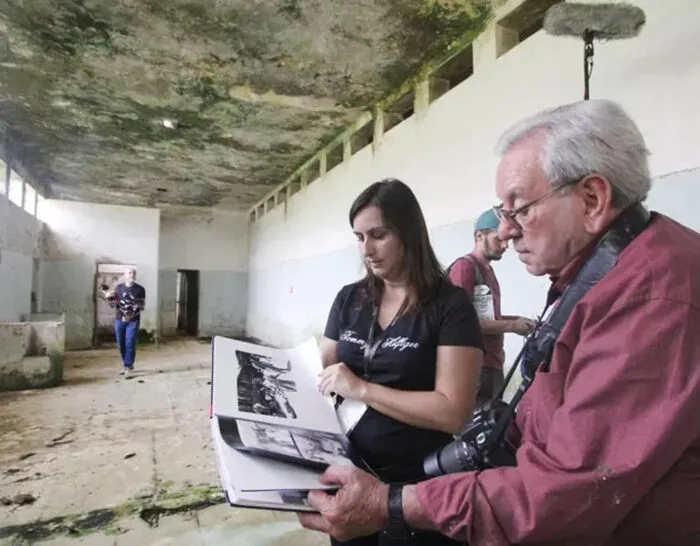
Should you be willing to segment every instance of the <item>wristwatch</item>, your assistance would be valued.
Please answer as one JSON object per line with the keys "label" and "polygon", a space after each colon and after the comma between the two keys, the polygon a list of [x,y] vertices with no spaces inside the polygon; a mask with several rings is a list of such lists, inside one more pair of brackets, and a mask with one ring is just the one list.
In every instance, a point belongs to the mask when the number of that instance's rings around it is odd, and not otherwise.
{"label": "wristwatch", "polygon": [[389,538],[402,539],[407,539],[413,536],[413,532],[404,519],[402,497],[403,485],[390,484],[389,488],[388,507],[388,525],[384,532]]}

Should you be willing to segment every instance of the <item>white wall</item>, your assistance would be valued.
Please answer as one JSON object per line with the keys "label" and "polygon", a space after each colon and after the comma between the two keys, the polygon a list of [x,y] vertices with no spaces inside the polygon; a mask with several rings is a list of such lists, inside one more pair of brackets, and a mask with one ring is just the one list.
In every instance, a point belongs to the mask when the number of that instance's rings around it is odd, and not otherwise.
{"label": "white wall", "polygon": [[46,200],[40,212],[42,220],[51,228],[44,243],[45,260],[41,268],[42,312],[66,312],[66,346],[71,349],[91,346],[94,326],[94,287],[97,263],[121,263],[137,266],[137,282],[146,288],[146,307],[142,315],[141,328],[150,331],[155,331],[157,326],[159,229],[160,211],[156,209],[117,206],[55,200]]}
{"label": "white wall", "polygon": [[0,321],[14,322],[21,320],[30,313],[31,307],[32,273],[33,259],[37,246],[40,223],[35,217],[9,201],[5,195],[0,195]]}
{"label": "white wall", "polygon": [[[434,102],[423,117],[412,116],[386,134],[375,154],[369,146],[293,197],[286,207],[278,207],[251,226],[250,283],[247,322],[248,333],[276,344],[288,345],[312,334],[320,334],[333,296],[342,284],[359,277],[360,263],[347,222],[348,206],[364,187],[385,176],[395,176],[407,182],[418,195],[431,230],[431,239],[444,265],[472,247],[471,226],[478,213],[496,202],[493,184],[496,159],[492,151],[499,134],[515,121],[542,108],[583,98],[581,41],[552,37],[541,31],[496,60],[494,36],[492,27],[475,44],[478,60],[473,76]],[[684,195],[697,191],[698,183],[692,172],[673,186],[663,176],[700,166],[696,143],[700,141],[700,38],[700,14],[696,0],[674,0],[674,10],[658,0],[641,0],[634,2],[645,10],[648,22],[637,39],[597,43],[591,96],[611,98],[621,103],[641,126],[652,154],[652,169],[659,182],[649,203],[662,209],[671,207],[675,216],[690,223],[695,202]],[[511,251],[496,267],[503,286],[504,312],[531,315],[539,312],[547,283],[546,279],[528,277]],[[513,357],[518,339],[507,339],[508,357]]]}
{"label": "white wall", "polygon": [[165,336],[175,332],[176,281],[178,269],[198,270],[200,274],[199,325],[198,332],[199,336],[224,335],[238,335],[244,332],[247,300],[248,222],[247,214],[195,209],[172,216],[165,214],[161,217],[160,254],[160,303],[161,331]]}

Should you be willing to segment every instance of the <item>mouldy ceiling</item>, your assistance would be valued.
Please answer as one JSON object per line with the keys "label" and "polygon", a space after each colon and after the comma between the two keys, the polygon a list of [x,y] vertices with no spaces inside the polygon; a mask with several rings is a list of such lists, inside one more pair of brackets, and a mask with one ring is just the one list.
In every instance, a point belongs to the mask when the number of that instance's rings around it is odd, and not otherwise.
{"label": "mouldy ceiling", "polygon": [[5,0],[0,3],[0,128],[7,151],[23,165],[30,176],[56,198],[131,205],[215,206],[240,210],[248,208],[369,107],[383,99],[465,33],[482,29],[491,14],[491,1],[484,0]]}

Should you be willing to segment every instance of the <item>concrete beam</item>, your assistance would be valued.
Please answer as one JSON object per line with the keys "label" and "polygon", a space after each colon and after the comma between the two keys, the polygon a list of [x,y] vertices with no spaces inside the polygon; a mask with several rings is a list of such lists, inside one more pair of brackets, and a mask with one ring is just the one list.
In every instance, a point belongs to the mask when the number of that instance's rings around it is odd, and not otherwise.
{"label": "concrete beam", "polygon": [[319,178],[321,178],[325,176],[327,172],[327,153],[324,153],[320,156],[319,161]]}
{"label": "concrete beam", "polygon": [[376,151],[380,145],[383,136],[384,130],[384,117],[385,113],[381,110],[377,110],[374,119],[374,127],[373,146],[373,150]]}
{"label": "concrete beam", "polygon": [[343,142],[343,161],[349,161],[351,157],[353,152],[352,147],[352,138],[353,137],[349,138]]}
{"label": "concrete beam", "polygon": [[423,116],[427,110],[430,103],[430,87],[429,80],[424,80],[416,85],[414,97],[414,111],[417,116]]}
{"label": "concrete beam", "polygon": [[474,73],[478,73],[481,68],[495,62],[496,58],[496,36],[495,25],[490,25],[485,31],[476,38],[472,44],[473,51]]}

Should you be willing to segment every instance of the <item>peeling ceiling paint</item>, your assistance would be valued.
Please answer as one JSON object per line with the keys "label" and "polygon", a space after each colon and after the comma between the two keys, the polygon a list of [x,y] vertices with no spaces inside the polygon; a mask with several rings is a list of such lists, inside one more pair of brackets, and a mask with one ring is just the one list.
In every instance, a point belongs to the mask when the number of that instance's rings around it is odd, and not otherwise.
{"label": "peeling ceiling paint", "polygon": [[0,5],[0,131],[32,178],[56,198],[131,205],[219,206],[243,211],[286,178],[299,165],[370,106],[384,98],[462,35],[483,27],[492,7],[487,0],[5,0]]}

